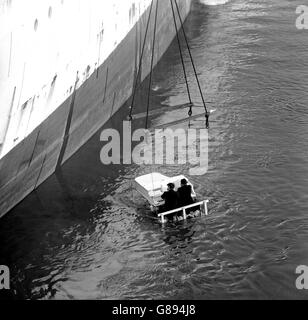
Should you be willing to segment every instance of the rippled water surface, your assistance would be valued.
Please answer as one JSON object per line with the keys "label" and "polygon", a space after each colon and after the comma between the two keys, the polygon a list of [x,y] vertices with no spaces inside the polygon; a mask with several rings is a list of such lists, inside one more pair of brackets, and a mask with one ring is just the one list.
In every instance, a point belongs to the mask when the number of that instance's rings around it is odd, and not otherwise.
{"label": "rippled water surface", "polygon": [[[159,299],[172,298],[179,299],[308,298],[307,293],[295,289],[295,270],[298,265],[308,264],[308,82],[308,32],[295,29],[295,7],[305,1],[267,0],[241,0],[221,1],[222,5],[209,5],[220,1],[194,1],[192,11],[186,22],[185,26],[207,101],[212,112],[209,136],[209,169],[206,175],[190,177],[200,198],[209,198],[211,216],[162,226],[150,214],[143,199],[131,190],[132,177],[155,170],[167,175],[188,174],[189,166],[103,166],[99,160],[100,143],[98,132],[61,170],[0,221],[1,263],[10,265],[15,298],[66,299]],[[153,107],[169,106],[187,101],[177,45],[175,40],[155,71],[152,95]],[[166,111],[151,118],[152,126],[185,116],[184,109],[170,112]],[[200,103],[197,87],[193,81],[193,72],[189,66],[188,71],[195,102]],[[116,128],[127,110],[123,109],[108,125]],[[194,121],[192,127],[202,127],[204,122]]]}

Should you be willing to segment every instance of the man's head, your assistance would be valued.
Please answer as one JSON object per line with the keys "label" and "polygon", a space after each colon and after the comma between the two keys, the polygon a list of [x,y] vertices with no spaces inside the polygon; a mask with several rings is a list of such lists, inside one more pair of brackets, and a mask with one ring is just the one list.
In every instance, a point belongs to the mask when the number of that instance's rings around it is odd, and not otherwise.
{"label": "man's head", "polygon": [[169,183],[167,184],[168,190],[174,190],[175,186],[174,183]]}
{"label": "man's head", "polygon": [[182,179],[181,182],[182,187],[183,186],[187,185],[187,183],[188,183],[186,179]]}

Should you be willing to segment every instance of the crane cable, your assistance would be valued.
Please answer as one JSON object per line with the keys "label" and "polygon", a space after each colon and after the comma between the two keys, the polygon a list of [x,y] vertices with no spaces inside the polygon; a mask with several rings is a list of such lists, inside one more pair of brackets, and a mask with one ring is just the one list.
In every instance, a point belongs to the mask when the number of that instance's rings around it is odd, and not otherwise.
{"label": "crane cable", "polygon": [[136,93],[137,89],[138,80],[140,76],[142,61],[145,49],[146,40],[148,32],[150,20],[151,20],[151,15],[152,11],[153,3],[154,0],[152,0],[150,8],[149,15],[147,20],[147,24],[144,38],[143,43],[142,49],[139,61],[138,69],[136,77],[133,88],[133,93],[130,111],[129,116],[129,121],[132,121],[132,114],[134,106]]}
{"label": "crane cable", "polygon": [[175,4],[182,28],[182,30],[186,44],[189,54],[192,65],[199,90],[202,100],[205,111],[206,123],[206,128],[209,128],[209,118],[210,114],[207,109],[206,105],[202,91],[198,76],[194,62],[191,51],[186,34],[184,27],[183,21],[178,5],[177,0],[173,0]]}
{"label": "crane cable", "polygon": [[[132,100],[129,115],[128,117],[130,129],[131,131],[132,121],[132,115],[135,103],[135,99],[137,90],[138,80],[140,76],[142,64],[143,57],[145,49],[146,41],[150,23],[153,5],[154,0],[151,1],[151,2],[149,14],[147,19],[147,23],[141,52],[136,77],[134,82],[132,96]],[[132,193],[132,199],[134,195],[133,190],[133,183],[131,179],[131,183],[130,185]]]}
{"label": "crane cable", "polygon": [[[184,75],[187,91],[189,102],[189,109],[188,114],[190,118],[192,115],[192,107],[193,105],[191,97],[187,75],[187,74],[184,61],[181,44],[179,36],[178,30],[175,13],[174,9],[173,2],[174,1],[170,0],[170,2],[172,10],[173,18],[175,29],[177,39],[180,55],[182,65],[183,69]],[[189,128],[191,125],[191,119],[189,119]]]}
{"label": "crane cable", "polygon": [[150,103],[150,97],[152,82],[153,71],[154,61],[155,46],[156,34],[157,24],[158,10],[159,0],[157,0],[156,7],[155,17],[154,26],[153,36],[152,49],[151,61],[150,72],[149,84],[148,91],[147,110],[146,117],[145,128],[147,131],[148,127],[148,122]]}
{"label": "crane cable", "polygon": [[[153,70],[154,63],[155,43],[156,38],[157,22],[158,12],[159,0],[157,0],[156,3],[156,8],[154,26],[153,37],[152,48],[151,65],[150,70],[150,74],[148,91],[147,110],[146,115],[146,119],[145,126],[146,134],[150,134],[150,132],[148,130],[148,123],[150,104],[150,98],[152,82]],[[154,202],[154,184],[153,173],[153,169],[151,166],[151,171],[152,189],[153,191],[152,198],[153,204]],[[148,141],[145,142],[148,144]]]}

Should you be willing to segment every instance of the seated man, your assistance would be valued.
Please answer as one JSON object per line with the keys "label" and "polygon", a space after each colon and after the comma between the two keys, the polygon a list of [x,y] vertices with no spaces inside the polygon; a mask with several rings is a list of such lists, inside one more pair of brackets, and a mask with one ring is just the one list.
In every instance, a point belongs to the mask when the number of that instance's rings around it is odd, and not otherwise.
{"label": "seated man", "polygon": [[188,183],[186,179],[182,179],[181,182],[181,187],[179,187],[177,191],[178,195],[178,205],[181,207],[183,207],[194,203],[194,201],[191,195],[192,193],[192,189],[190,185],[188,185]]}
{"label": "seated man", "polygon": [[[178,206],[178,197],[177,192],[174,191],[175,186],[173,183],[169,183],[167,184],[168,190],[162,194],[161,198],[165,200],[165,204],[164,204],[162,212],[165,212],[170,211],[177,208]],[[176,213],[169,216],[174,219],[175,219],[176,215]]]}

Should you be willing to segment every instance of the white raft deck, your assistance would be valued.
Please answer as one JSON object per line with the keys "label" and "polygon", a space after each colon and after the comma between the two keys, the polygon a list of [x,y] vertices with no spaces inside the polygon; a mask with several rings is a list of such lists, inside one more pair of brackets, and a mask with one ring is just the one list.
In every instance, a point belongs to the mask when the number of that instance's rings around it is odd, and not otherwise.
{"label": "white raft deck", "polygon": [[[191,195],[194,200],[196,199],[196,194],[193,186],[187,178],[183,175],[172,177],[168,177],[163,175],[159,173],[153,173],[141,176],[135,179],[135,187],[138,192],[148,201],[151,207],[152,211],[157,211],[158,207],[164,204],[164,200],[160,197],[167,189],[167,183],[174,183],[175,187],[175,192],[181,185],[181,180],[185,178],[188,182],[188,185],[191,185],[192,189],[192,193]],[[161,218],[161,222],[165,224],[166,220],[165,217],[176,212],[183,212],[183,219],[185,220],[187,217],[186,210],[195,207],[200,206],[201,215],[208,215],[208,210],[207,206],[208,200],[203,200],[184,207],[180,207],[176,209],[158,214],[158,217]]]}

